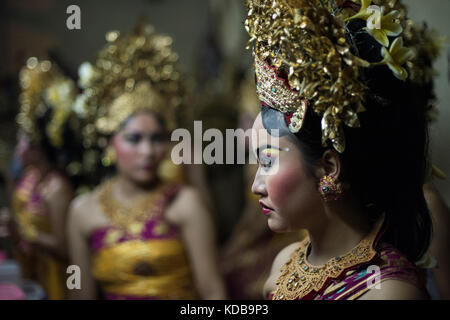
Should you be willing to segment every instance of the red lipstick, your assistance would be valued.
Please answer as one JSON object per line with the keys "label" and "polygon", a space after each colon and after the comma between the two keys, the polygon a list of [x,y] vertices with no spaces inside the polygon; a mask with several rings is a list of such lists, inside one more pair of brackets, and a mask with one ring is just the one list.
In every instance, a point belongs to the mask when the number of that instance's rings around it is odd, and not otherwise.
{"label": "red lipstick", "polygon": [[265,215],[266,215],[270,214],[273,210],[273,209],[267,206],[260,200],[259,203],[261,205],[262,209],[262,213]]}

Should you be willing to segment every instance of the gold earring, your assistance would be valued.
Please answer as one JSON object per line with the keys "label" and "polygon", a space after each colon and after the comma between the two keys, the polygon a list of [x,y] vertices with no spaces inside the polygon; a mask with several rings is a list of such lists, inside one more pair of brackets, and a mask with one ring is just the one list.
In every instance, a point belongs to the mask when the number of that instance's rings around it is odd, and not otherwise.
{"label": "gold earring", "polygon": [[106,167],[108,167],[116,163],[116,154],[115,150],[112,146],[108,146],[105,152],[105,154],[103,158],[102,159],[102,164]]}
{"label": "gold earring", "polygon": [[336,178],[334,176],[330,175],[326,175],[320,179],[319,186],[318,190],[324,201],[324,202],[328,202],[332,200],[338,200],[342,194],[343,190],[342,189],[342,184],[338,182]]}

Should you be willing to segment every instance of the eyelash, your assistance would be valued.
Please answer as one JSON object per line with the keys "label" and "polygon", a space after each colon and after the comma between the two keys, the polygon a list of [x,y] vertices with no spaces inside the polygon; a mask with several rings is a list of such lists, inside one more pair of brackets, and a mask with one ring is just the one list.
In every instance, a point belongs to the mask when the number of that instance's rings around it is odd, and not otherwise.
{"label": "eyelash", "polygon": [[141,137],[136,135],[130,135],[132,136],[127,136],[125,137],[126,141],[130,142],[134,144],[138,143],[141,139]]}
{"label": "eyelash", "polygon": [[[140,135],[128,135],[130,136],[125,136],[125,140],[131,143],[136,144],[140,142],[143,137]],[[155,135],[150,138],[152,143],[159,143],[163,142],[164,139],[163,139],[162,135]]]}
{"label": "eyelash", "polygon": [[263,155],[259,158],[259,162],[262,167],[267,169],[271,167],[273,163],[274,162],[272,157],[271,156]]}

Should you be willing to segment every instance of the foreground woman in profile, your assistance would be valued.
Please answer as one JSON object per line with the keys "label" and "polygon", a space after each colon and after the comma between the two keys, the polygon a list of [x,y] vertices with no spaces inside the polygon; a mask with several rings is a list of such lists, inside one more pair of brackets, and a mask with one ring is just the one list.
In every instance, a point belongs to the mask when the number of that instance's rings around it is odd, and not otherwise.
{"label": "foreground woman in profile", "polygon": [[[416,264],[427,252],[430,242],[432,224],[422,188],[428,172],[428,158],[427,111],[433,98],[431,63],[438,51],[426,27],[416,27],[406,19],[406,8],[398,1],[318,1],[314,0],[269,2],[256,0],[248,2],[249,14],[246,24],[254,47],[257,92],[263,108],[252,127],[262,133],[251,142],[260,164],[252,188],[253,192],[259,195],[263,213],[267,216],[269,228],[278,232],[308,229],[309,236],[301,242],[292,244],[281,251],[273,263],[272,272],[265,286],[265,295],[274,299],[312,299],[327,300],[350,299],[428,299],[424,281],[425,273]],[[367,10],[370,4],[380,5],[381,21],[379,26],[370,25],[373,11]]]}

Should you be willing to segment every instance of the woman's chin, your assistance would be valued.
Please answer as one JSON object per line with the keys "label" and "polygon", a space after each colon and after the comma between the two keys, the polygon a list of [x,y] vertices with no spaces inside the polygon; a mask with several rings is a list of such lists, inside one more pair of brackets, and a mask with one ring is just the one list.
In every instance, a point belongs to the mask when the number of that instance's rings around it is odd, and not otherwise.
{"label": "woman's chin", "polygon": [[284,223],[280,223],[280,221],[273,217],[269,217],[268,220],[268,226],[270,230],[276,233],[279,233],[288,232],[288,231],[287,227],[282,224]]}

